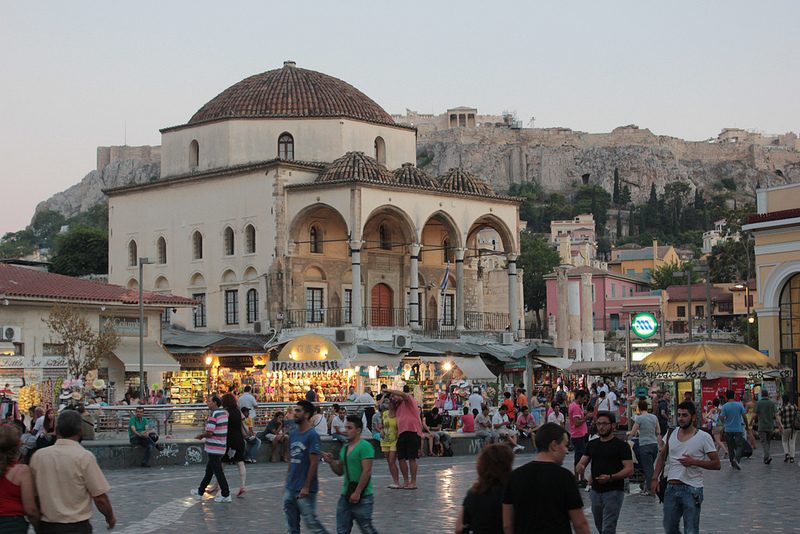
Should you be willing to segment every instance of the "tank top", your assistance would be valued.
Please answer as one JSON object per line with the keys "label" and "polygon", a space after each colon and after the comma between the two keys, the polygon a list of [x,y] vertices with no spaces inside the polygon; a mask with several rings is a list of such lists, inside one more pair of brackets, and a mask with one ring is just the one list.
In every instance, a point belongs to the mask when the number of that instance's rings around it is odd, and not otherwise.
{"label": "tank top", "polygon": [[[4,476],[0,480],[0,516],[5,517],[24,516],[24,511],[21,496],[21,487],[13,483]],[[16,464],[12,464],[9,469]]]}

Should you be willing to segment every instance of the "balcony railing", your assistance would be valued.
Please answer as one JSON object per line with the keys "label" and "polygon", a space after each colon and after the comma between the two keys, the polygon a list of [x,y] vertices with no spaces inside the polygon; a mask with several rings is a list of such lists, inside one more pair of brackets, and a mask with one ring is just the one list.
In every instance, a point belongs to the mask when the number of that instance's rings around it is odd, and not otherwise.
{"label": "balcony railing", "polygon": [[458,338],[459,335],[454,324],[450,324],[444,323],[438,319],[421,319],[421,326],[422,334],[424,337],[437,338]]}
{"label": "balcony railing", "polygon": [[509,313],[497,312],[487,312],[465,311],[465,329],[471,331],[492,332],[505,331],[510,325]]}

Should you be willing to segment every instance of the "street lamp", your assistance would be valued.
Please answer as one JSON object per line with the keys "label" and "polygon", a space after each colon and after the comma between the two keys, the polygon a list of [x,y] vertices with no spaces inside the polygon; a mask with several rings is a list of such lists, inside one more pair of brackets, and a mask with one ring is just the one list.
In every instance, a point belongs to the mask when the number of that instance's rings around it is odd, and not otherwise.
{"label": "street lamp", "polygon": [[755,323],[755,318],[751,316],[750,311],[750,299],[749,280],[748,282],[735,284],[731,289],[736,289],[736,291],[744,291],[745,293],[746,315],[747,313],[746,337],[745,341],[748,346],[750,345],[751,329],[751,325]]}
{"label": "street lamp", "polygon": [[139,363],[140,369],[139,373],[140,383],[140,402],[145,402],[146,389],[144,377],[144,370],[143,366],[144,358],[144,347],[143,343],[144,333],[144,315],[143,292],[143,265],[155,263],[146,257],[138,259],[138,287],[139,293],[138,297],[139,315]]}
{"label": "street lamp", "polygon": [[687,277],[687,287],[688,291],[687,296],[687,309],[688,337],[688,341],[691,343],[693,339],[692,327],[693,329],[692,310],[692,265],[689,264],[686,271],[674,271],[672,274],[673,278],[680,278]]}

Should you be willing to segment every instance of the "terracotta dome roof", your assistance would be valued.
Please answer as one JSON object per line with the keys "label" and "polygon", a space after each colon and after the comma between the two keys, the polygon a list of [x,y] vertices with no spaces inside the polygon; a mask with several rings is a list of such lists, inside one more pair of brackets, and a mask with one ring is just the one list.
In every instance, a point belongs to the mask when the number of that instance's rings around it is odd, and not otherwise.
{"label": "terracotta dome roof", "polygon": [[282,68],[251,76],[231,86],[203,106],[189,119],[189,124],[222,119],[249,118],[319,118],[342,117],[382,124],[396,124],[389,114],[374,101],[346,82],[319,72],[297,68],[294,62],[287,61]]}
{"label": "terracotta dome roof", "polygon": [[321,174],[314,180],[318,183],[348,181],[356,181],[391,184],[396,183],[393,174],[371,157],[367,156],[362,152],[348,152],[343,156],[335,160],[323,170]]}
{"label": "terracotta dome roof", "polygon": [[421,170],[411,163],[403,163],[401,167],[393,171],[395,182],[399,185],[421,186],[434,188],[437,187],[435,180],[431,178],[428,174]]}
{"label": "terracotta dome roof", "polygon": [[495,196],[495,193],[491,186],[471,173],[461,168],[452,168],[444,175],[439,178],[439,188],[449,191]]}

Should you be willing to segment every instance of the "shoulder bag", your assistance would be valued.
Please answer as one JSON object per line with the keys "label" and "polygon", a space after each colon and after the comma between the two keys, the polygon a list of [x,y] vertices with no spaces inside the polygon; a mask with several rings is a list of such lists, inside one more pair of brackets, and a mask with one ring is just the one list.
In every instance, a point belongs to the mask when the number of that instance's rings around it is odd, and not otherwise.
{"label": "shoulder bag", "polygon": [[[355,492],[358,486],[359,482],[351,479],[349,472],[347,458],[348,451],[348,447],[346,444],[344,447],[345,454],[344,457],[344,465],[345,471],[347,475],[348,481],[348,485],[345,494],[346,501],[347,500],[349,504],[351,495]],[[360,497],[359,500],[360,503]]]}
{"label": "shoulder bag", "polygon": [[660,503],[663,503],[666,489],[668,482],[667,474],[669,465],[669,442],[674,429],[671,429],[667,434],[664,449],[664,461],[661,475],[656,493]]}
{"label": "shoulder bag", "polygon": [[800,430],[800,410],[798,410],[797,406],[793,405],[790,406],[794,406],[795,411],[792,423],[792,429],[795,430]]}

